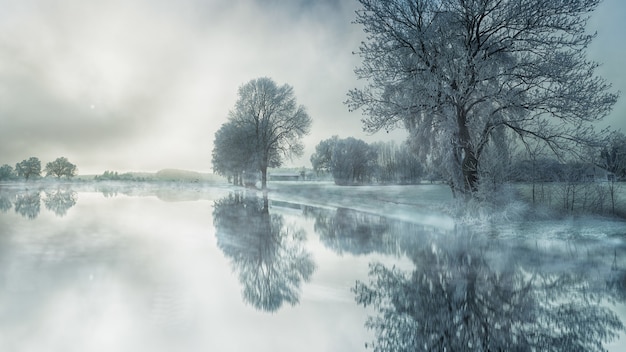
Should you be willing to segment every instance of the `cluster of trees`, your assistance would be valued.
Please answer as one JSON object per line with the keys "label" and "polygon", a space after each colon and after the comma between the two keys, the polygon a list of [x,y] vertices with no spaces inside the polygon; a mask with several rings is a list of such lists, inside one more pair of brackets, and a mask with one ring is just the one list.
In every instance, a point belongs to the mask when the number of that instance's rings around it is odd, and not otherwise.
{"label": "cluster of trees", "polygon": [[[31,157],[16,164],[14,168],[7,164],[0,166],[0,180],[13,180],[21,178],[27,180],[41,177],[42,170],[41,167],[41,161],[36,157]],[[45,176],[53,176],[59,179],[64,176],[69,179],[70,178],[76,176],[78,170],[76,165],[68,161],[68,159],[64,157],[60,157],[52,161],[47,163],[44,168]]]}
{"label": "cluster of trees", "polygon": [[[357,52],[364,62],[355,71],[356,75],[367,82],[364,88],[350,91],[348,103],[351,110],[361,109],[367,115],[363,120],[366,131],[373,132],[401,127],[407,129],[420,158],[442,174],[455,194],[467,198],[474,198],[483,179],[499,177],[497,168],[506,167],[506,163],[494,162],[510,143],[539,143],[560,158],[575,155],[586,147],[597,145],[602,136],[594,131],[594,124],[609,113],[618,96],[606,81],[594,74],[598,64],[586,58],[585,51],[595,35],[585,32],[587,20],[600,1],[577,0],[562,2],[530,0],[524,2],[488,0],[448,0],[438,1],[416,0],[359,0],[361,8],[357,13],[356,23],[362,25],[367,36]],[[606,150],[606,159],[612,160],[612,150]]]}
{"label": "cluster of trees", "polygon": [[311,123],[311,119],[304,106],[297,104],[293,88],[286,84],[279,86],[270,78],[264,77],[252,80],[240,87],[238,93],[239,97],[233,109],[229,112],[228,121],[222,125],[215,135],[214,147],[212,153],[212,162],[214,172],[226,177],[235,184],[243,185],[244,181],[244,175],[252,175],[261,174],[261,186],[265,190],[267,182],[267,167],[279,167],[285,158],[302,155],[303,149],[301,138],[309,133]]}
{"label": "cluster of trees", "polygon": [[419,183],[424,173],[422,165],[415,154],[405,145],[398,145],[392,142],[368,144],[361,140],[350,137],[343,139],[333,136],[332,138],[321,141],[316,147],[316,151],[310,158],[313,168],[317,173],[324,172],[332,174],[335,183],[339,185],[348,185],[363,184],[375,182],[386,184],[410,184]]}
{"label": "cluster of trees", "polygon": [[136,178],[132,173],[123,173],[121,174],[116,171],[111,171],[107,170],[101,175],[96,175],[95,178],[96,181],[143,181],[143,179]]}

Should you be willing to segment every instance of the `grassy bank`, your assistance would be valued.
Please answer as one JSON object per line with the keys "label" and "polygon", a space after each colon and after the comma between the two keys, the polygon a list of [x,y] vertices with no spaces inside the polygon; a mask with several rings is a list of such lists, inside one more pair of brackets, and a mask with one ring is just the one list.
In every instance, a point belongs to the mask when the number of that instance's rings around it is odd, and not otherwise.
{"label": "grassy bank", "polygon": [[621,182],[551,182],[534,184],[526,183],[519,183],[512,185],[522,200],[536,207],[544,207],[556,212],[568,214],[597,214],[615,216],[626,218],[626,184]]}

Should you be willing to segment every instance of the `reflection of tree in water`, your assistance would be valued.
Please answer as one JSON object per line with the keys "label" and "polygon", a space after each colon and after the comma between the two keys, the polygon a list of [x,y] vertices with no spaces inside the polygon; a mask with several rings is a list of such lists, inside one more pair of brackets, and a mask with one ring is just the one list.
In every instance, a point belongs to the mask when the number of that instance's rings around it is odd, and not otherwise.
{"label": "reflection of tree in water", "polygon": [[76,192],[68,189],[63,189],[59,188],[55,190],[45,191],[46,196],[44,200],[44,204],[47,209],[54,212],[57,216],[61,217],[66,215],[68,209],[75,205],[77,200],[77,196]]}
{"label": "reflection of tree in water", "polygon": [[5,213],[9,211],[12,207],[13,206],[12,201],[11,202],[12,197],[10,193],[2,189],[0,189],[0,211]]}
{"label": "reflection of tree in water", "polygon": [[318,208],[306,208],[305,213],[315,218],[314,230],[320,235],[321,242],[340,253],[346,251],[352,254],[363,254],[381,250],[384,246],[385,234],[389,233],[389,225],[384,217],[370,215],[346,208],[339,208],[333,213],[327,210]]}
{"label": "reflection of tree in water", "polygon": [[244,196],[240,193],[232,193],[227,197],[215,202],[213,215],[219,247],[231,260],[234,270],[238,272],[239,278],[243,285],[243,298],[257,308],[267,311],[277,311],[285,301],[293,306],[299,302],[299,291],[301,283],[309,280],[315,268],[312,255],[303,248],[306,237],[304,230],[297,230],[286,223],[281,215],[269,213],[267,196],[262,199],[253,194]]}
{"label": "reflection of tree in water", "polygon": [[376,332],[375,351],[571,351],[604,351],[602,344],[615,338],[618,332],[624,328],[618,316],[601,303],[605,299],[615,298],[598,279],[562,266],[558,269],[541,267],[540,260],[517,260],[513,258],[501,258],[507,254],[490,245],[482,245],[465,233],[460,243],[429,241],[415,250],[411,256],[415,264],[415,270],[410,273],[376,263],[370,267],[370,283],[357,282],[354,290],[358,304],[375,307],[379,314],[368,319],[366,326]]}
{"label": "reflection of tree in water", "polygon": [[618,266],[618,262],[617,249],[615,249],[610,273],[606,280],[606,285],[608,290],[614,294],[619,298],[624,301],[626,301],[626,269],[619,265]]}
{"label": "reflection of tree in water", "polygon": [[347,253],[357,255],[373,253],[381,253],[398,255],[403,253],[406,247],[414,246],[413,242],[419,242],[425,233],[432,234],[433,229],[422,225],[393,220],[383,216],[366,213],[347,208],[340,208],[333,210],[311,207],[304,207],[304,215],[315,220],[314,227],[315,232],[320,236],[320,241],[327,247],[340,254]]}
{"label": "reflection of tree in water", "polygon": [[33,191],[27,190],[23,192],[17,193],[14,205],[16,213],[18,213],[24,217],[31,219],[35,219],[38,215],[40,211],[40,203],[41,199],[39,190]]}

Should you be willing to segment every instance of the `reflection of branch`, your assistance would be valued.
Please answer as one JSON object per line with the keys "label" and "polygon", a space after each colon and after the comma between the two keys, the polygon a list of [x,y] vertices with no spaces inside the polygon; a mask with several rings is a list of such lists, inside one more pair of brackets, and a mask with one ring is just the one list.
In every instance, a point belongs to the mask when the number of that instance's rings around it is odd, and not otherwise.
{"label": "reflection of branch", "polygon": [[266,199],[258,199],[255,194],[244,196],[240,193],[235,193],[215,203],[213,215],[219,246],[226,256],[230,257],[233,270],[237,271],[243,286],[242,298],[257,308],[267,311],[277,311],[285,301],[292,305],[299,303],[299,289],[302,281],[308,281],[315,268],[311,255],[302,247],[306,238],[304,231],[295,229],[285,224],[282,215],[270,214]]}
{"label": "reflection of branch", "polygon": [[67,210],[75,205],[77,201],[77,196],[75,191],[69,190],[58,189],[55,191],[45,191],[46,197],[44,203],[47,210],[53,211],[56,215],[60,217],[64,216],[67,212]]}
{"label": "reflection of branch", "polygon": [[0,210],[1,212],[5,212],[9,211],[12,207],[13,205],[10,197],[5,195],[4,193],[0,193]]}
{"label": "reflection of branch", "polygon": [[17,194],[14,206],[15,206],[15,212],[29,219],[35,219],[38,215],[40,211],[40,191],[25,191],[27,192]]}
{"label": "reflection of branch", "polygon": [[586,276],[563,272],[541,273],[539,268],[531,266],[511,266],[504,270],[492,267],[475,245],[466,245],[456,249],[454,244],[449,243],[444,247],[426,243],[414,253],[415,271],[408,273],[379,264],[371,264],[369,284],[358,282],[353,290],[359,304],[376,308],[379,314],[368,319],[366,326],[376,332],[375,350],[387,351],[472,350],[542,350],[549,345],[556,351],[584,350],[601,351],[603,343],[611,341],[624,327],[618,316],[601,303],[608,292],[593,288]]}

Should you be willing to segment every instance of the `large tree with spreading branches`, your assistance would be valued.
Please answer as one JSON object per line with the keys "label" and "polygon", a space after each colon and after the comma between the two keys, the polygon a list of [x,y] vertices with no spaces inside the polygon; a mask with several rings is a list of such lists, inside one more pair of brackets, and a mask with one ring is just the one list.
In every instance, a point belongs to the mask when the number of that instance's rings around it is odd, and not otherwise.
{"label": "large tree with spreading branches", "polygon": [[438,167],[448,180],[454,193],[471,197],[480,182],[481,165],[487,158],[486,150],[501,148],[497,141],[517,139],[523,142],[538,140],[559,156],[574,152],[582,145],[592,144],[598,139],[592,125],[609,113],[617,98],[606,81],[595,75],[594,71],[598,64],[587,59],[584,53],[595,35],[586,32],[587,20],[600,1],[596,0],[553,1],[549,0],[359,0],[362,6],[356,13],[356,23],[362,25],[367,37],[358,50],[363,62],[355,71],[359,78],[368,81],[364,88],[350,91],[348,103],[351,110],[362,109],[365,114],[363,121],[365,130],[372,132],[400,127],[408,130],[413,144],[422,158]]}
{"label": "large tree with spreading branches", "polygon": [[76,176],[77,172],[77,166],[74,164],[68,161],[68,159],[64,157],[59,157],[53,161],[46,164],[44,171],[46,172],[46,176],[54,176],[58,178],[65,176],[69,179],[70,178]]}
{"label": "large tree with spreading branches", "polygon": [[[271,78],[261,77],[250,81],[240,87],[238,93],[239,97],[234,107],[229,114],[227,131],[222,131],[228,136],[237,136],[237,140],[241,140],[245,147],[230,148],[226,147],[221,149],[217,144],[214,150],[214,160],[227,159],[232,156],[242,160],[247,164],[246,170],[254,169],[261,172],[262,189],[266,188],[268,167],[275,167],[280,166],[286,157],[302,155],[303,149],[301,138],[309,133],[311,124],[311,119],[304,106],[298,104],[292,87],[286,84],[279,86]],[[216,134],[216,140],[223,138]]]}

